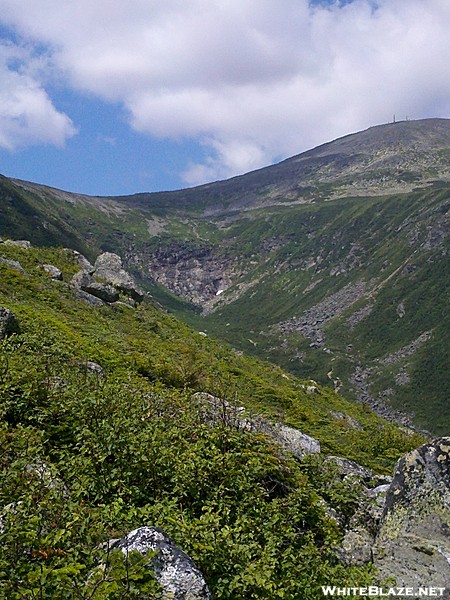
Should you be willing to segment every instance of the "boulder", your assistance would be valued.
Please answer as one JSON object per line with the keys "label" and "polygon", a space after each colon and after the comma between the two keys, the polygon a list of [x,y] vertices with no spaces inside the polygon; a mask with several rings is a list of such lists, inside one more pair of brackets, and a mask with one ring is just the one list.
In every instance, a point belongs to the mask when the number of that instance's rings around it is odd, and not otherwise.
{"label": "boulder", "polygon": [[415,587],[425,586],[446,587],[450,579],[450,437],[443,437],[434,440],[405,455],[397,463],[393,479],[388,491],[380,526],[373,551],[375,565],[379,571],[381,578],[392,577],[397,581],[397,585]]}
{"label": "boulder", "polygon": [[122,538],[110,542],[109,547],[119,549],[125,554],[131,551],[136,551],[144,555],[149,552],[157,552],[148,565],[153,568],[156,580],[163,588],[161,600],[211,600],[212,597],[202,573],[196,568],[191,558],[185,553],[159,528],[145,526],[132,531]]}
{"label": "boulder", "polygon": [[71,280],[70,285],[77,289],[83,289],[88,286],[93,282],[93,278],[91,273],[86,270],[81,270],[74,274]]}
{"label": "boulder", "polygon": [[91,283],[81,287],[82,290],[104,301],[104,302],[113,303],[120,299],[119,293],[116,288],[109,284],[105,283],[97,282],[93,281]]}
{"label": "boulder", "polygon": [[95,362],[89,360],[85,361],[80,361],[76,360],[75,362],[86,374],[90,374],[94,375],[98,377],[103,377],[104,373],[102,366]]}
{"label": "boulder", "polygon": [[42,267],[44,271],[51,279],[55,280],[62,281],[63,278],[61,270],[54,266],[49,264],[43,264]]}
{"label": "boulder", "polygon": [[116,254],[107,252],[100,255],[97,259],[94,266],[95,270],[95,277],[102,279],[133,299],[138,302],[142,301],[144,297],[144,292],[135,282],[133,278],[124,270],[121,258]]}
{"label": "boulder", "polygon": [[112,253],[103,253],[98,257],[93,267],[82,255],[76,253],[80,264],[83,264],[84,268],[75,274],[70,283],[75,289],[80,290],[104,301],[110,303],[118,302],[121,293],[129,297],[128,301],[131,306],[134,306],[136,302],[141,302],[145,294],[134,281],[132,277],[123,269],[121,258],[117,255]]}
{"label": "boulder", "polygon": [[95,271],[94,267],[87,259],[84,255],[79,252],[73,249],[73,253],[77,260],[78,264],[83,271],[86,271],[91,274]]}
{"label": "boulder", "polygon": [[340,412],[332,411],[330,410],[329,412],[332,417],[343,424],[346,427],[358,430],[362,430],[363,428],[359,422],[354,418],[347,414]]}
{"label": "boulder", "polygon": [[88,304],[93,307],[100,306],[104,306],[104,302],[98,298],[80,289],[75,289],[75,293],[78,298],[84,301]]}
{"label": "boulder", "polygon": [[273,428],[273,436],[290,452],[296,457],[302,459],[306,454],[316,453],[320,453],[320,442],[314,438],[303,433],[297,429],[284,425],[276,423]]}
{"label": "boulder", "polygon": [[214,425],[218,423],[241,430],[256,431],[266,434],[273,438],[297,458],[301,459],[307,454],[320,453],[320,442],[297,429],[278,423],[271,423],[260,415],[245,416],[245,407],[234,404],[205,392],[197,392],[191,397],[199,403],[200,413],[206,422]]}
{"label": "boulder", "polygon": [[0,307],[0,339],[3,339],[9,335],[15,333],[19,333],[20,330],[18,322],[15,316],[12,311],[4,307]]}
{"label": "boulder", "polygon": [[99,299],[105,302],[111,303],[116,302],[119,298],[119,293],[115,287],[108,283],[100,282],[95,280],[94,276],[87,271],[81,270],[74,275],[71,281],[71,286]]}
{"label": "boulder", "polygon": [[26,240],[10,240],[10,239],[3,242],[6,245],[12,246],[16,246],[25,250],[31,249],[31,245],[30,241]]}
{"label": "boulder", "polygon": [[373,476],[371,470],[367,469],[354,461],[342,457],[332,456],[328,456],[323,463],[333,465],[336,469],[343,479],[353,479],[365,483],[371,481]]}
{"label": "boulder", "polygon": [[4,264],[10,268],[23,273],[25,271],[24,270],[19,261],[9,260],[11,259],[0,258],[0,263]]}
{"label": "boulder", "polygon": [[381,485],[368,491],[366,497],[350,520],[340,548],[338,551],[338,555],[341,562],[348,566],[356,566],[365,564],[372,561],[372,550],[378,530],[384,507],[387,492],[390,485]]}

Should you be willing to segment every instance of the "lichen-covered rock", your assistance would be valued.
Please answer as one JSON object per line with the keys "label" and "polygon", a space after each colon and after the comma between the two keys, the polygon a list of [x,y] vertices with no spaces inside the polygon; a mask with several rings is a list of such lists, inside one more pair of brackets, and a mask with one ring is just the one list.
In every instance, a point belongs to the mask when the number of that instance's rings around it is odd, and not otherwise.
{"label": "lichen-covered rock", "polygon": [[81,270],[74,274],[71,280],[70,285],[77,289],[83,289],[88,286],[93,282],[93,278],[91,273],[86,270]]}
{"label": "lichen-covered rock", "polygon": [[359,422],[354,418],[349,415],[345,414],[341,412],[332,411],[330,410],[329,412],[331,416],[344,425],[350,428],[358,430],[362,430],[363,428]]}
{"label": "lichen-covered rock", "polygon": [[104,302],[98,298],[80,289],[75,289],[75,293],[76,295],[79,299],[84,301],[88,304],[93,307],[100,306],[104,306]]}
{"label": "lichen-covered rock", "polygon": [[121,539],[110,542],[109,547],[119,549],[125,554],[134,550],[145,556],[148,552],[157,552],[156,556],[152,558],[150,564],[154,571],[156,580],[163,588],[161,600],[213,600],[202,573],[195,566],[191,558],[178,547],[172,541],[161,529],[154,527],[141,527],[129,533]]}
{"label": "lichen-covered rock", "polygon": [[302,458],[307,454],[316,453],[320,453],[320,444],[318,440],[294,428],[280,424],[275,424],[273,429],[275,438],[291,453],[298,458]]}
{"label": "lichen-covered rock", "polygon": [[44,271],[51,279],[59,281],[62,281],[63,278],[61,270],[56,267],[53,265],[47,264],[43,264],[42,267]]}
{"label": "lichen-covered rock", "polygon": [[446,586],[450,580],[450,437],[442,437],[424,445],[402,457],[397,463],[393,479],[388,492],[380,526],[373,552],[375,565],[378,569],[381,577],[393,577],[399,585],[415,587],[424,586]]}
{"label": "lichen-covered rock", "polygon": [[94,265],[95,271],[95,277],[103,279],[116,288],[136,301],[141,302],[144,297],[144,292],[136,283],[129,273],[124,270],[121,258],[116,254],[107,252],[99,255]]}
{"label": "lichen-covered rock", "polygon": [[12,311],[4,307],[0,307],[0,339],[2,339],[9,335],[15,333],[19,333],[20,330],[18,322],[15,316]]}
{"label": "lichen-covered rock", "polygon": [[118,302],[121,294],[128,296],[128,302],[130,306],[135,306],[136,302],[141,302],[145,294],[134,281],[132,277],[123,269],[121,259],[118,255],[111,253],[106,253],[102,254],[98,257],[94,266],[90,265],[86,259],[77,253],[78,258],[85,268],[77,272],[73,277],[71,281],[71,286],[95,297],[100,299],[105,302],[112,303]]}
{"label": "lichen-covered rock", "polygon": [[344,537],[341,545],[338,551],[340,561],[349,566],[355,566],[365,564],[372,561],[372,550],[378,530],[384,507],[386,496],[389,486],[385,484],[367,491],[366,497],[350,520]]}

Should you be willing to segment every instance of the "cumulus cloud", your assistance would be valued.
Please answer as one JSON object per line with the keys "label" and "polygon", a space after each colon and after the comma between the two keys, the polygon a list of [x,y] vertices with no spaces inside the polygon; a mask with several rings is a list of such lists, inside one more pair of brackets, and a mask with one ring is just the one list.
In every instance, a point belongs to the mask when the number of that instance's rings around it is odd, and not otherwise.
{"label": "cumulus cloud", "polygon": [[0,44],[0,146],[9,150],[14,150],[20,147],[37,143],[48,143],[62,146],[67,138],[73,135],[76,131],[69,117],[56,109],[39,81],[34,75],[42,70],[42,61],[30,55],[26,49],[8,44]]}
{"label": "cumulus cloud", "polygon": [[[46,45],[53,63],[71,87],[94,94],[106,101],[121,102],[127,110],[132,128],[162,138],[196,138],[208,148],[209,156],[203,164],[190,164],[183,175],[190,184],[234,175],[270,163],[336,137],[393,118],[447,116],[450,108],[449,47],[450,7],[448,0],[356,0],[346,3],[315,4],[306,0],[129,0],[79,0],[70,4],[54,0],[0,0],[0,12],[5,22],[27,40]],[[50,110],[51,104],[42,87],[27,85],[32,97]],[[71,124],[55,111],[63,138]],[[14,77],[26,83],[23,75],[9,73],[11,89],[21,89]],[[23,97],[22,114],[34,104]]]}

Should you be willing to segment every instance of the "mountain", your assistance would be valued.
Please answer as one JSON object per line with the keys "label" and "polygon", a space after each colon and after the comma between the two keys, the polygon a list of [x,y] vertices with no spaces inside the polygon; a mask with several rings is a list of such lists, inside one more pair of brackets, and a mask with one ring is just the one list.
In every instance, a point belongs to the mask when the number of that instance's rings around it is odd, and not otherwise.
{"label": "mountain", "polygon": [[[243,355],[222,343],[187,327],[143,294],[128,297],[134,283],[116,255],[104,252],[91,266],[80,254],[66,248],[41,248],[19,240],[0,242],[0,565],[0,599],[17,600],[28,597],[102,600],[173,597],[195,600],[286,597],[316,600],[322,585],[368,585],[376,581],[371,557],[378,528],[383,544],[390,543],[389,520],[379,529],[382,510],[396,459],[426,441],[423,436],[385,421],[368,409],[310,381],[301,381],[270,364]],[[439,439],[411,457],[421,463],[413,471],[420,484],[407,478],[399,509],[405,515],[404,494],[425,496],[429,519],[431,500],[445,482],[444,476],[433,482],[431,468],[445,470],[441,449],[449,440]],[[408,555],[418,554],[413,545],[426,546],[426,562],[421,561],[421,580],[425,583],[430,577],[430,554],[437,560],[433,576],[446,578],[440,563],[449,549],[446,541],[423,535],[409,543]],[[370,509],[372,517],[366,531],[353,531],[352,517]],[[431,510],[438,528],[446,497],[438,497]],[[379,568],[394,575],[393,567],[381,558]],[[401,564],[413,564],[417,581],[417,562],[412,556]],[[411,522],[422,523],[416,504]],[[395,479],[392,490],[404,489]],[[100,299],[105,291],[111,292],[106,301]]]}
{"label": "mountain", "polygon": [[368,403],[381,414],[443,435],[450,421],[446,371],[448,363],[447,270],[448,236],[447,219],[450,179],[450,121],[445,118],[385,124],[341,138],[272,166],[239,177],[186,190],[110,198],[92,198],[6,178],[0,180],[2,215],[0,235],[28,239],[37,244],[70,246],[93,259],[101,251],[117,251],[140,282],[161,303],[195,327],[233,344],[237,348],[271,360],[297,376],[313,379],[359,401]]}

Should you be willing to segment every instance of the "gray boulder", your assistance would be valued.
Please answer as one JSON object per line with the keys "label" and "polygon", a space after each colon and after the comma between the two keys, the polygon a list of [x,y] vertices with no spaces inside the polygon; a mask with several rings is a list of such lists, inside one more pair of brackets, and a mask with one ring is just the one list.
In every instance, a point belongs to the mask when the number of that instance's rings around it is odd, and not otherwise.
{"label": "gray boulder", "polygon": [[415,587],[423,586],[446,587],[450,579],[450,437],[443,437],[426,444],[407,454],[398,461],[392,482],[389,488],[379,530],[373,552],[375,565],[379,571],[381,578],[392,577],[397,580],[397,585]]}
{"label": "gray boulder", "polygon": [[22,249],[23,249],[27,250],[31,248],[31,244],[30,241],[26,240],[11,240],[9,239],[3,242],[5,245],[12,246],[16,246]]}
{"label": "gray boulder", "polygon": [[98,298],[80,289],[75,289],[75,293],[78,298],[84,301],[88,304],[93,307],[100,306],[104,306],[104,302]]}
{"label": "gray boulder", "polygon": [[0,307],[0,339],[3,339],[9,335],[15,333],[19,333],[20,330],[18,322],[15,316],[12,311],[4,307]]}
{"label": "gray boulder", "polygon": [[132,277],[123,269],[121,259],[118,255],[111,253],[104,253],[98,257],[94,266],[90,265],[83,256],[78,254],[79,263],[85,267],[74,275],[71,281],[71,286],[95,297],[105,302],[112,303],[119,301],[120,293],[129,297],[128,303],[132,306],[137,302],[141,302],[145,294],[134,281]]}
{"label": "gray boulder", "polygon": [[245,416],[245,407],[234,404],[205,392],[197,392],[192,397],[199,405],[201,415],[205,421],[213,425],[218,424],[225,425],[239,430],[256,431],[266,434],[273,438],[289,452],[299,459],[304,458],[305,454],[320,453],[320,442],[314,438],[292,427],[277,423],[272,423],[260,415]]}
{"label": "gray boulder", "polygon": [[44,271],[51,279],[59,281],[62,281],[63,278],[61,270],[54,266],[49,264],[43,264],[42,267]]}
{"label": "gray boulder", "polygon": [[93,278],[91,273],[86,270],[81,270],[74,274],[70,283],[71,286],[77,289],[83,289],[88,286],[93,282]]}
{"label": "gray boulder", "polygon": [[119,293],[115,287],[108,283],[100,282],[95,280],[94,276],[87,271],[81,270],[74,275],[71,281],[71,286],[99,299],[105,302],[111,303],[116,302],[119,298]]}
{"label": "gray boulder", "polygon": [[86,257],[79,252],[75,250],[72,251],[77,260],[78,264],[83,271],[87,271],[88,273],[92,274],[95,270],[92,264],[88,261]]}
{"label": "gray boulder", "polygon": [[19,261],[9,260],[11,259],[6,259],[2,257],[1,259],[0,257],[0,263],[4,264],[10,268],[23,273],[25,271],[24,270]]}
{"label": "gray boulder", "polygon": [[277,423],[273,428],[273,436],[291,453],[298,458],[303,458],[305,455],[313,453],[320,453],[320,442],[314,438],[308,435],[303,433],[297,429]]}
{"label": "gray boulder", "polygon": [[95,270],[95,277],[103,279],[125,294],[129,296],[134,300],[138,302],[142,301],[144,297],[144,292],[136,283],[132,277],[124,270],[121,258],[116,254],[107,252],[100,255],[97,259],[94,266]]}
{"label": "gray boulder", "polygon": [[379,527],[384,507],[387,492],[390,485],[381,485],[367,492],[366,497],[350,520],[340,548],[338,552],[339,559],[347,566],[358,566],[371,562],[373,557],[372,550]]}
{"label": "gray boulder", "polygon": [[113,303],[120,299],[119,292],[110,284],[92,281],[91,283],[81,287],[82,290],[104,301],[104,302]]}
{"label": "gray boulder", "polygon": [[343,479],[351,479],[362,482],[368,482],[372,480],[372,472],[354,461],[342,457],[332,456],[328,456],[323,463],[329,464],[334,466]]}
{"label": "gray boulder", "polygon": [[152,560],[150,564],[154,571],[156,580],[163,588],[161,600],[211,600],[212,597],[202,573],[196,568],[191,558],[178,547],[172,541],[161,529],[154,527],[142,527],[128,533],[124,538],[110,542],[109,547],[119,549],[125,554],[131,551],[136,551],[145,556],[149,551],[158,553]]}

